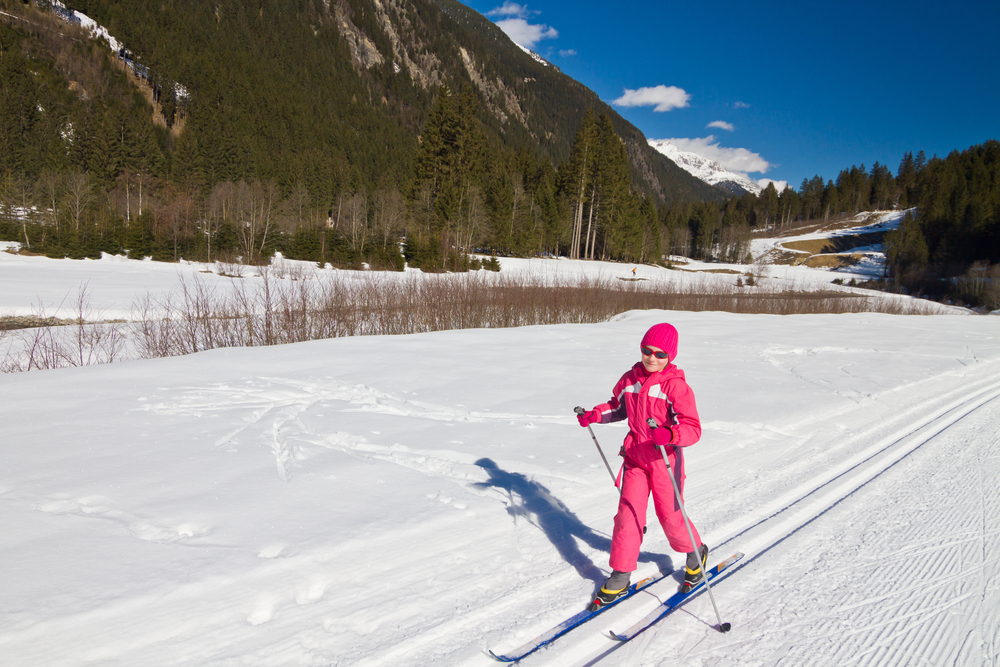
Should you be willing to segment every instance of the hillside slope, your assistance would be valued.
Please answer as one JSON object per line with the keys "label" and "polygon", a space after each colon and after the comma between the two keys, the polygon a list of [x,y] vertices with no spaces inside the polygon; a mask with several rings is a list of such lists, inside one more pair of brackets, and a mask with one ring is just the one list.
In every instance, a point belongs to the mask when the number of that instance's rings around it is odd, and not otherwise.
{"label": "hillside slope", "polygon": [[66,5],[91,17],[109,32],[148,76],[168,126],[184,122],[184,131],[168,148],[176,168],[210,182],[248,177],[277,178],[281,183],[306,182],[314,192],[318,183],[354,178],[402,183],[410,177],[421,129],[442,86],[454,90],[473,89],[480,102],[479,117],[494,142],[512,152],[528,151],[558,164],[568,157],[570,145],[588,108],[607,115],[626,144],[636,183],[658,201],[718,199],[725,194],[695,179],[648,147],[642,134],[583,85],[519,49],[489,20],[454,0],[343,0],[339,1],[264,0],[252,10],[236,0],[222,0],[211,4],[182,0],[149,5],[112,0],[76,0]]}

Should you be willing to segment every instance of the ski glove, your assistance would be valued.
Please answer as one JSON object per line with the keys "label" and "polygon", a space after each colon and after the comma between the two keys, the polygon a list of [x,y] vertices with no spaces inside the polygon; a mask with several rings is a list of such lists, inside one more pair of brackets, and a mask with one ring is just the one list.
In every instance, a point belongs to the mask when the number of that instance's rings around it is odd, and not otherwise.
{"label": "ski glove", "polygon": [[581,427],[586,427],[590,424],[595,423],[600,423],[602,420],[602,413],[595,408],[589,411],[581,413],[577,415]]}
{"label": "ski glove", "polygon": [[672,445],[674,440],[674,434],[671,428],[667,426],[661,426],[652,430],[652,439],[656,446],[664,447]]}

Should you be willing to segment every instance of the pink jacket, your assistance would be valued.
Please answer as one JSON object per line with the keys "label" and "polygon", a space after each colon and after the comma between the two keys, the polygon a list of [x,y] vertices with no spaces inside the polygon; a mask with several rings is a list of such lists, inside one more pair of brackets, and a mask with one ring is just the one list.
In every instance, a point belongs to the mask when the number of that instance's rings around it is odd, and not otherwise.
{"label": "pink jacket", "polygon": [[669,426],[673,433],[672,446],[685,447],[696,443],[701,437],[701,426],[693,392],[686,382],[684,372],[671,363],[660,372],[649,374],[641,362],[637,362],[615,385],[612,398],[608,403],[595,406],[602,414],[601,424],[627,419],[630,429],[623,443],[623,454],[626,459],[638,464],[648,464],[662,458],[653,443],[651,432],[646,420],[651,417],[660,425]]}

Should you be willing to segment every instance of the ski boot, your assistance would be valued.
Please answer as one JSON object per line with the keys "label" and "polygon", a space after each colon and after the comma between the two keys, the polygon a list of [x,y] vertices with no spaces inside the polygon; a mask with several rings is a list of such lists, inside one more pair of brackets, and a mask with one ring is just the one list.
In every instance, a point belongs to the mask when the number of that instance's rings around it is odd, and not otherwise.
{"label": "ski boot", "polygon": [[[703,580],[706,568],[706,564],[709,553],[709,548],[703,544],[698,548],[697,552],[700,557],[700,566],[697,562],[695,552],[688,553],[688,562],[685,571],[685,576],[680,591],[684,593],[689,592]],[[692,561],[694,561],[695,567],[692,569]]]}
{"label": "ski boot", "polygon": [[602,587],[593,601],[588,605],[587,610],[593,612],[605,606],[626,595],[629,591],[630,573],[626,572],[613,571],[612,574]]}

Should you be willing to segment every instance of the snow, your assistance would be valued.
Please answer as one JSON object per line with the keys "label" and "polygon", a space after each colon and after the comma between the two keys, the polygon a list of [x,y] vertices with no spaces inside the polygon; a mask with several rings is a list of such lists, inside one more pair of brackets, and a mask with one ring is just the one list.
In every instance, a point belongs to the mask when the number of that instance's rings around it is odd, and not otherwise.
{"label": "snow", "polygon": [[118,40],[110,34],[106,28],[102,26],[85,14],[77,10],[71,10],[66,7],[64,3],[59,0],[54,0],[51,4],[61,11],[61,15],[66,18],[73,17],[73,21],[89,32],[94,39],[99,39],[103,38],[108,43],[109,47],[112,51],[117,53],[122,46]]}
{"label": "snow", "polygon": [[[607,553],[617,493],[588,433],[577,425],[572,407],[603,403],[616,380],[638,358],[637,341],[651,324],[669,320],[680,330],[679,362],[696,394],[704,426],[703,439],[687,451],[687,507],[717,561],[738,550],[747,555],[713,590],[731,634],[718,634],[710,601],[702,594],[629,644],[618,645],[606,633],[627,628],[675,590],[678,573],[523,661],[524,665],[996,665],[1000,632],[1000,456],[1000,330],[994,317],[862,315],[766,316],[653,311],[631,311],[604,323],[332,339],[271,348],[221,349],[190,356],[0,376],[0,662],[17,666],[130,665],[492,665],[486,649],[510,650],[582,608],[608,573]],[[86,279],[96,305],[123,314],[137,294],[175,290],[180,275],[233,283],[198,264],[168,265],[109,257],[96,261],[53,260],[0,253],[0,314],[59,302]],[[631,266],[539,259],[501,262],[505,270],[558,279],[631,275]],[[636,578],[682,567],[652,516]],[[636,277],[728,281],[732,277],[638,266]],[[594,427],[611,465],[626,429],[620,424]],[[813,271],[797,280],[819,284],[830,272]]]}
{"label": "snow", "polygon": [[516,46],[531,57],[534,60],[544,66],[550,66],[550,63],[535,52],[529,48],[522,45],[516,42],[514,42]]}

